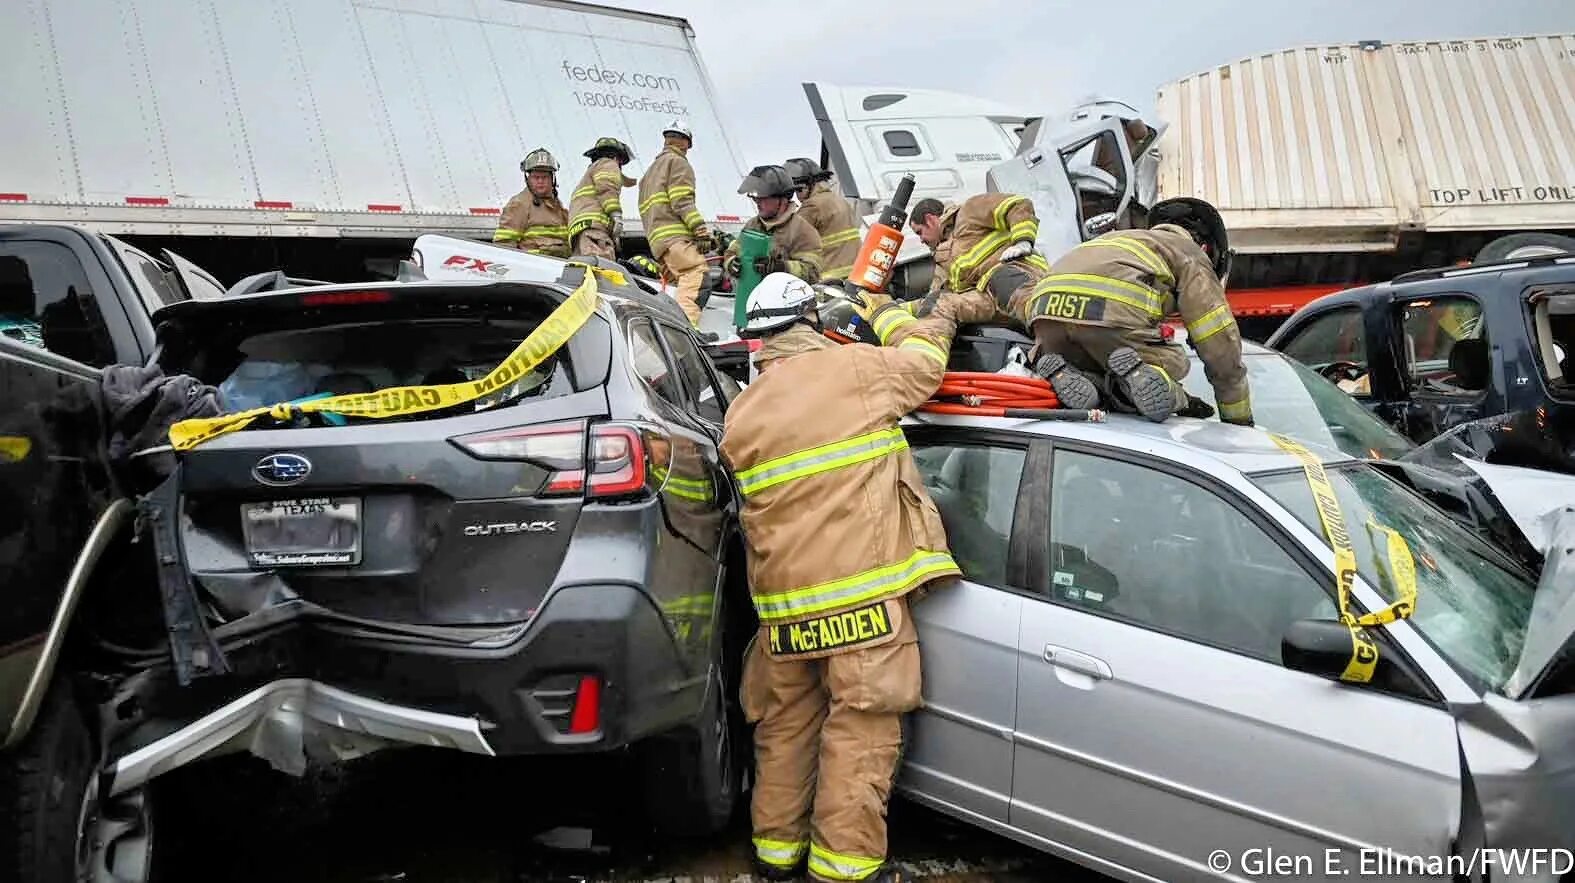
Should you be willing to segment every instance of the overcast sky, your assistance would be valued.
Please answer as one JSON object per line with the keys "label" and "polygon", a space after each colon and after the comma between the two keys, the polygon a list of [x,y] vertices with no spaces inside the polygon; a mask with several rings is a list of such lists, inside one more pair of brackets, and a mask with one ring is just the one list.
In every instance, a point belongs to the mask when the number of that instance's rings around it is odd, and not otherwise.
{"label": "overcast sky", "polygon": [[1258,53],[1295,46],[1374,39],[1394,41],[1575,32],[1575,0],[1131,0],[1115,3],[1060,0],[792,0],[599,0],[603,3],[686,17],[694,27],[703,58],[719,92],[720,112],[746,167],[796,156],[818,157],[819,139],[800,83],[818,80],[840,85],[894,85],[939,88],[992,98],[1034,115],[1065,109],[1081,97],[1098,91],[1148,110],[1161,83]]}

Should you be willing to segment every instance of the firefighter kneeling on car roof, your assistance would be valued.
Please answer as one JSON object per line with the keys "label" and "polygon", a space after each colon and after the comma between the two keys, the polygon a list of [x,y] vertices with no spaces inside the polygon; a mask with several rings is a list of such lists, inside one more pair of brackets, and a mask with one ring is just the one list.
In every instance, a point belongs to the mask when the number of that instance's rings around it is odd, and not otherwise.
{"label": "firefighter kneeling on car roof", "polygon": [[883,344],[837,345],[822,334],[812,287],[788,273],[771,273],[749,295],[742,334],[763,339],[756,360],[761,373],[728,408],[721,448],[743,497],[742,520],[752,598],[761,624],[746,654],[741,697],[747,720],[755,724],[756,774],[751,807],[755,867],[766,880],[788,880],[806,871],[817,881],[900,881],[899,871],[886,865],[886,809],[902,750],[901,716],[921,702],[920,654],[907,596],[935,581],[958,576],[938,511],[923,485],[898,421],[938,391],[957,324],[983,318],[958,314],[963,305],[947,296],[921,321],[880,295],[864,296],[857,310]]}

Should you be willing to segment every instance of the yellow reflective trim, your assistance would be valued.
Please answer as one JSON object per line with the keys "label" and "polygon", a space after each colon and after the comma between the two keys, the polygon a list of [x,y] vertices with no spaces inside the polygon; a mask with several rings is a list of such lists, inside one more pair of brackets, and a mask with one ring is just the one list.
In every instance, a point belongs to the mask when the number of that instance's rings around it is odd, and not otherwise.
{"label": "yellow reflective trim", "polygon": [[1114,237],[1102,237],[1082,243],[1077,248],[1092,247],[1115,247],[1124,250],[1138,258],[1152,272],[1158,280],[1169,283],[1174,281],[1173,275],[1168,265],[1143,242],[1125,237],[1118,236]]}
{"label": "yellow reflective trim", "polygon": [[871,876],[878,871],[883,863],[884,859],[841,854],[825,849],[817,843],[811,846],[808,868],[816,876],[838,881],[861,881]]}
{"label": "yellow reflective trim", "polygon": [[29,437],[12,435],[0,435],[0,463],[18,463],[28,458],[33,446],[33,442]]}
{"label": "yellow reflective trim", "polygon": [[668,204],[669,200],[668,195],[664,192],[657,192],[640,203],[639,210],[643,213],[647,212],[654,206],[658,204]]}
{"label": "yellow reflective trim", "polygon": [[669,187],[666,192],[670,199],[678,199],[687,196],[693,196],[696,192],[694,187],[686,186]]}
{"label": "yellow reflective trim", "polygon": [[601,204],[603,208],[609,211],[616,211],[621,209],[621,200],[614,198],[606,200]]}
{"label": "yellow reflective trim", "polygon": [[821,275],[824,280],[844,279],[851,273],[852,265],[845,265],[826,269]]}
{"label": "yellow reflective trim", "polygon": [[906,339],[898,345],[898,349],[915,349],[922,352],[943,366],[947,364],[948,360],[946,353],[938,346],[923,338],[915,336]]}
{"label": "yellow reflective trim", "polygon": [[971,270],[991,254],[1007,243],[1008,237],[1006,232],[996,232],[987,236],[962,256],[956,259],[950,269],[949,281],[953,290],[962,290],[961,278],[966,271]]}
{"label": "yellow reflective trim", "polygon": [[1050,265],[1048,261],[1043,255],[1032,253],[1022,259],[1024,262],[1045,272],[1050,271]]}
{"label": "yellow reflective trim", "polygon": [[1251,412],[1250,396],[1239,401],[1229,402],[1221,401],[1217,402],[1219,412],[1222,417],[1228,419],[1237,419],[1250,416]]}
{"label": "yellow reflective trim", "polygon": [[735,474],[740,492],[747,496],[780,484],[815,474],[827,472],[876,459],[907,448],[907,441],[901,430],[895,429],[881,430],[777,457]]}
{"label": "yellow reflective trim", "polygon": [[593,176],[593,181],[603,182],[621,186],[621,176],[618,174],[603,172],[597,173]]}
{"label": "yellow reflective trim", "polygon": [[867,570],[839,579],[785,592],[755,595],[753,599],[760,619],[765,623],[817,613],[828,609],[856,605],[904,590],[946,572],[959,572],[956,563],[948,553],[919,549],[903,561]]}
{"label": "yellow reflective trim", "polygon": [[530,237],[536,237],[559,238],[566,237],[568,233],[568,228],[564,226],[535,226],[526,228],[523,232],[523,236]]}
{"label": "yellow reflective trim", "polygon": [[833,246],[855,241],[859,240],[859,230],[850,228],[824,235],[821,240],[823,247]]}
{"label": "yellow reflective trim", "polygon": [[590,196],[594,196],[597,192],[597,188],[593,185],[585,185],[573,191],[572,198],[577,198]]}
{"label": "yellow reflective trim", "polygon": [[1030,219],[1014,224],[1010,230],[1010,235],[1013,240],[1025,240],[1031,243],[1037,239],[1039,226],[1037,220]]}
{"label": "yellow reflective trim", "polygon": [[1025,201],[1025,197],[1018,195],[1014,195],[1004,200],[996,206],[993,212],[993,217],[994,227],[998,229],[1004,229],[1007,227],[1006,220],[1007,213],[1018,203]]}
{"label": "yellow reflective trim", "polygon": [[520,240],[524,234],[521,231],[504,228],[500,228],[495,231],[492,242],[515,242]]}
{"label": "yellow reflective trim", "polygon": [[648,240],[653,243],[679,237],[687,237],[689,232],[687,228],[680,224],[666,225],[653,229],[648,235]]}
{"label": "yellow reflective trim", "polygon": [[886,309],[877,315],[872,324],[878,338],[883,345],[888,342],[892,333],[897,329],[917,320],[914,316],[896,309]]}
{"label": "yellow reflective trim", "polygon": [[809,847],[809,841],[781,841],[755,837],[752,841],[757,857],[766,863],[779,868],[791,868],[797,865]]}
{"label": "yellow reflective trim", "polygon": [[1230,326],[1234,319],[1228,304],[1221,304],[1203,315],[1196,323],[1186,323],[1189,338],[1194,344],[1200,343]]}

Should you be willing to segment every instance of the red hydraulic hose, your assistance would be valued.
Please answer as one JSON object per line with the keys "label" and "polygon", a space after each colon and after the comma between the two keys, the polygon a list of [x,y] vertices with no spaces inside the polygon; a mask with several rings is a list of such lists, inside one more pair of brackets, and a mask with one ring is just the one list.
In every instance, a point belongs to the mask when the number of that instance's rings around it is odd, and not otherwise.
{"label": "red hydraulic hose", "polygon": [[930,413],[1097,422],[1104,420],[1104,412],[1095,409],[1085,410],[1062,409],[1051,384],[1042,378],[1007,375],[985,372],[947,372],[934,397],[918,409]]}

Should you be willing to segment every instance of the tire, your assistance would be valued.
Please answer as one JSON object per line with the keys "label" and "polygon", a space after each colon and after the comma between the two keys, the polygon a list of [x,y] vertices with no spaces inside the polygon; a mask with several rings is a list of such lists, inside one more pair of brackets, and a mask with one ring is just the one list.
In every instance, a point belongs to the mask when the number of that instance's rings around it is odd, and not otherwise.
{"label": "tire", "polygon": [[740,737],[726,699],[728,686],[719,678],[712,678],[708,687],[707,712],[694,729],[685,729],[649,742],[641,759],[647,817],[660,835],[674,837],[704,837],[717,833],[728,825],[738,804],[741,776],[738,747]]}
{"label": "tire", "polygon": [[30,733],[22,743],[0,758],[0,883],[66,883],[81,879],[89,860],[103,860],[103,856],[88,856],[84,831],[99,835],[112,829],[115,835],[134,835],[125,839],[116,838],[112,862],[121,879],[141,883],[153,880],[151,799],[146,789],[116,798],[111,819],[97,812],[97,747],[64,679],[55,679]]}
{"label": "tire", "polygon": [[1490,242],[1481,249],[1474,258],[1474,263],[1486,263],[1509,260],[1518,260],[1553,255],[1562,253],[1575,254],[1575,238],[1557,234],[1532,232],[1506,235]]}

